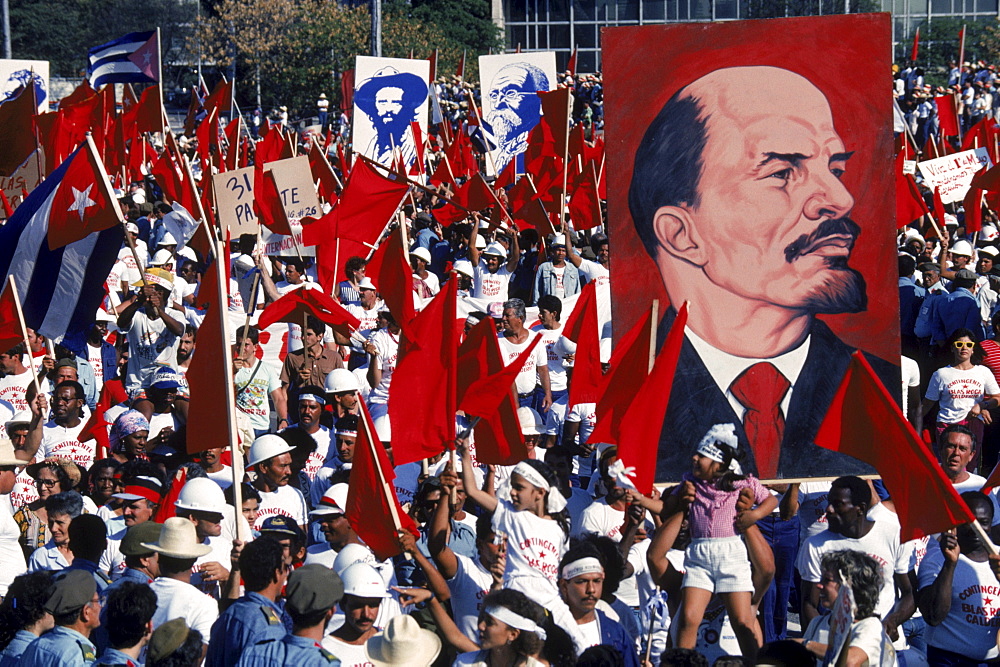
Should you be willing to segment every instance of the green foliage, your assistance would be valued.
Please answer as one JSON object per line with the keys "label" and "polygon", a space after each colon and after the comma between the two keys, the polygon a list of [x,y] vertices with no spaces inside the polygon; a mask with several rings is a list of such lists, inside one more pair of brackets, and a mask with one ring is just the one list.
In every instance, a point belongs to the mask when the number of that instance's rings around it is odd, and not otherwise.
{"label": "green foliage", "polygon": [[[964,60],[971,62],[990,57],[988,45],[990,41],[1000,46],[996,36],[990,38],[989,30],[995,30],[996,21],[978,21],[956,18],[934,18],[929,24],[925,21],[919,24],[920,40],[918,51],[918,65],[925,69],[925,82],[935,86],[947,84],[949,62],[957,60],[959,49],[959,34],[962,26],[966,24],[966,40]],[[902,66],[908,64],[912,48],[912,33],[896,45],[894,60]]]}
{"label": "green foliage", "polygon": [[[487,53],[490,49],[499,52],[503,45],[503,34],[491,19],[491,6],[489,0],[412,0],[412,15],[415,19],[438,26],[447,37],[450,46],[467,50],[475,61],[476,54]],[[471,58],[467,57],[467,67]]]}

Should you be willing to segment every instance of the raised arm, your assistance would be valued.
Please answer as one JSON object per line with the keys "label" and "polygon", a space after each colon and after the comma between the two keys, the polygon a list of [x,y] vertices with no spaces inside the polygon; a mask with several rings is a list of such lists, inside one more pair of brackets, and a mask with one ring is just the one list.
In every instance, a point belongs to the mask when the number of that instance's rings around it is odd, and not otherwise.
{"label": "raised arm", "polygon": [[520,250],[517,226],[511,225],[510,229],[512,238],[511,247],[506,264],[508,272],[514,272],[518,265],[520,258]]}
{"label": "raised arm", "polygon": [[458,560],[454,553],[447,544],[450,527],[450,493],[445,493],[439,500],[431,522],[427,546],[433,560],[446,580],[454,577],[458,569]]}
{"label": "raised arm", "polygon": [[496,496],[479,489],[476,483],[471,457],[467,445],[467,440],[460,440],[457,444],[461,456],[462,466],[462,477],[465,490],[468,497],[488,512],[494,512],[499,504]]}

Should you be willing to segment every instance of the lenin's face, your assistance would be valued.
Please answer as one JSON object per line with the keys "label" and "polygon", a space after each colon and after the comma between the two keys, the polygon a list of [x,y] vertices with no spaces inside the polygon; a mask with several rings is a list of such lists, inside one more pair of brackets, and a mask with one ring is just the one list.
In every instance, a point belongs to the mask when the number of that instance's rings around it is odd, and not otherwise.
{"label": "lenin's face", "polygon": [[763,71],[752,80],[729,81],[723,69],[701,80],[715,77],[708,88],[696,92],[708,117],[698,207],[687,207],[693,243],[701,248],[694,254],[708,279],[742,297],[815,313],[856,312],[865,308],[864,282],[859,273],[846,266],[860,228],[848,218],[855,200],[841,181],[851,155],[834,127],[831,111],[825,96],[805,78],[777,68],[755,68]]}

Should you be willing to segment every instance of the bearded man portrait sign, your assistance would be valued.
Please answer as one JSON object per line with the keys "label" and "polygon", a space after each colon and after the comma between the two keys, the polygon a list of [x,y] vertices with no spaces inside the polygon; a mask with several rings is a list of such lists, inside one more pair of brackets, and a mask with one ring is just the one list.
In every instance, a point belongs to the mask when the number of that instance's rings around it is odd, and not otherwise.
{"label": "bearded man portrait sign", "polygon": [[411,123],[418,123],[421,138],[426,136],[427,126],[429,61],[358,56],[356,60],[356,86],[353,98],[355,108],[353,141],[354,149],[369,158],[386,166],[392,166],[396,155],[400,155],[406,167],[412,166],[417,156],[416,141]]}
{"label": "bearded man portrait sign", "polygon": [[[863,350],[890,393],[900,392],[898,312],[895,266],[890,70],[890,22],[884,14],[607,29],[604,34],[610,222],[617,249],[611,279],[616,339],[658,298],[666,314],[658,326],[661,345],[680,304],[689,301],[689,318],[660,437],[656,481],[677,481],[689,467],[696,445],[713,424],[734,423],[745,471],[773,480],[875,473],[866,463],[815,445],[814,438],[856,348]],[[655,285],[656,289],[634,290],[633,285]]]}

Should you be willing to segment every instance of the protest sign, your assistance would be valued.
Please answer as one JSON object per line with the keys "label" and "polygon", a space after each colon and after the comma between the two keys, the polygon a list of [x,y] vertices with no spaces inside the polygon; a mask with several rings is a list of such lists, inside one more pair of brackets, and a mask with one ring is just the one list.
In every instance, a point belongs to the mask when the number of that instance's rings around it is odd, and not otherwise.
{"label": "protest sign", "polygon": [[303,246],[300,219],[309,216],[314,217],[323,215],[312,179],[308,157],[305,155],[267,163],[265,170],[272,173],[291,229],[295,232],[294,237],[274,233],[264,227],[262,237],[266,255],[315,257],[315,246]]}
{"label": "protest sign", "polygon": [[49,91],[49,62],[36,60],[0,59],[0,103],[17,94],[29,80],[33,80],[39,112],[48,111]]}
{"label": "protest sign", "polygon": [[257,234],[259,225],[254,207],[253,186],[254,179],[253,166],[213,175],[213,185],[215,192],[215,202],[220,225],[224,230],[227,226],[234,237],[244,234]]}
{"label": "protest sign", "polygon": [[407,168],[414,164],[417,153],[411,123],[418,122],[422,137],[427,137],[428,84],[430,65],[428,60],[420,60],[358,56],[356,60],[355,77],[357,83],[353,98],[354,105],[353,144],[355,151],[385,166],[393,166],[395,152],[399,152]]}
{"label": "protest sign", "polygon": [[936,187],[944,204],[962,201],[967,193],[974,174],[981,169],[992,167],[987,148],[976,148],[938,158],[922,161],[917,166],[928,188],[933,191]]}
{"label": "protest sign", "polygon": [[828,647],[822,663],[824,667],[837,664],[840,655],[847,644],[854,621],[854,602],[851,586],[845,582],[839,586],[838,596],[834,603],[830,614]]}
{"label": "protest sign", "polygon": [[[38,149],[36,155],[32,155],[28,160],[9,177],[0,176],[0,186],[11,205],[16,207],[23,199],[23,192],[31,192],[42,180],[40,175],[39,164],[44,164],[44,157],[42,149]],[[0,207],[0,219],[5,219],[6,217],[3,207]]]}

